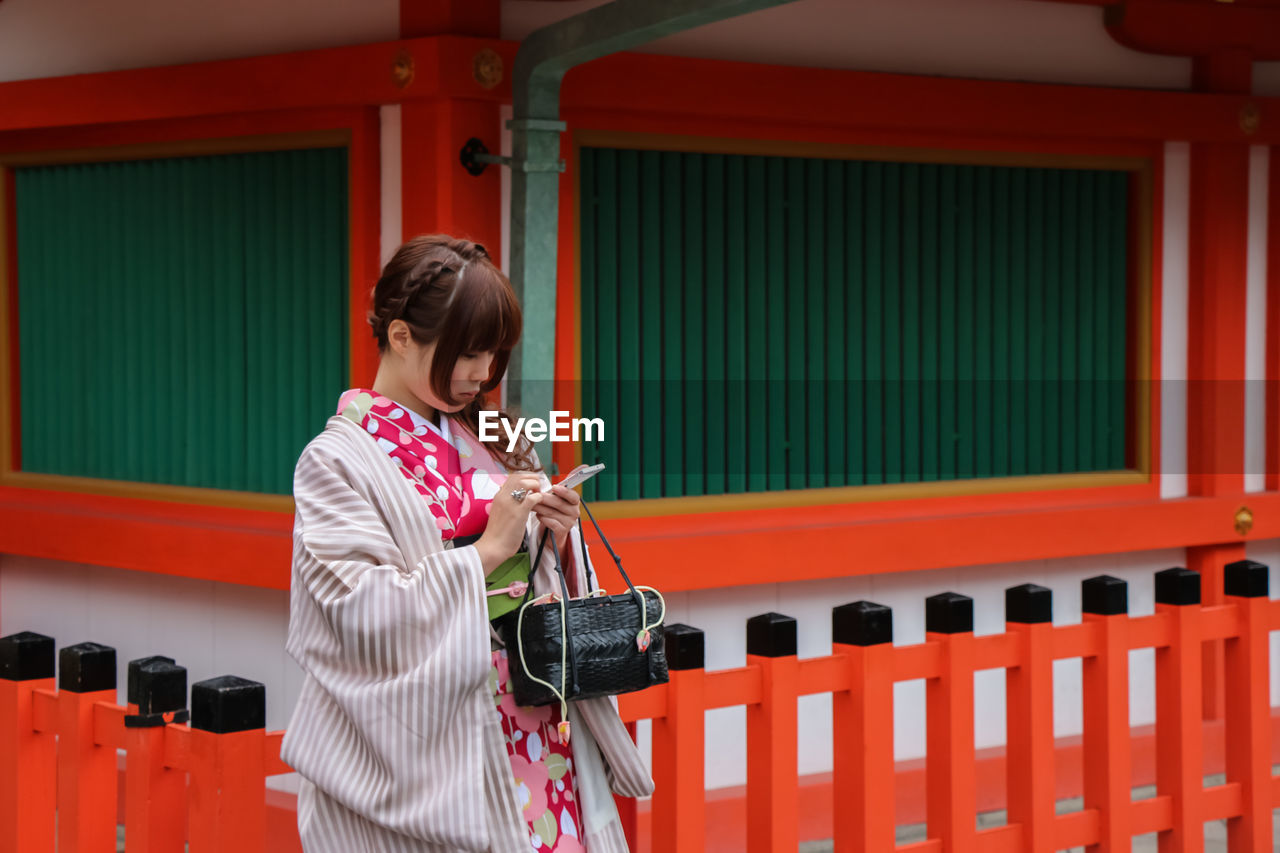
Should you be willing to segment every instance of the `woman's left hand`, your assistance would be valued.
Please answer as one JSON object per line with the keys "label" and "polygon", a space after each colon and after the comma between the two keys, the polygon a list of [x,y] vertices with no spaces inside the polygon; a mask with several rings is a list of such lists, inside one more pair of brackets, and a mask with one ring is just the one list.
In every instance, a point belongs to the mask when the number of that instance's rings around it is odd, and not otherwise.
{"label": "woman's left hand", "polygon": [[557,485],[548,492],[543,493],[541,501],[534,507],[533,511],[541,523],[552,532],[557,550],[562,554],[570,531],[579,518],[580,497],[574,490]]}

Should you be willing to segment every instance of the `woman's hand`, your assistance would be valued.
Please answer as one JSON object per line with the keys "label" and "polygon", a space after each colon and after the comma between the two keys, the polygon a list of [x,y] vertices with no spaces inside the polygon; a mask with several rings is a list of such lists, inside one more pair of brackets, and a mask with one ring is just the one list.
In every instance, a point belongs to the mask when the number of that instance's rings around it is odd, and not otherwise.
{"label": "woman's hand", "polygon": [[[524,538],[529,513],[536,508],[545,497],[540,491],[541,485],[537,476],[527,472],[519,472],[509,476],[504,482],[490,504],[490,515],[484,532],[475,544],[487,576],[503,562],[517,552]],[[510,493],[519,489],[527,489],[522,501],[516,501]]]}
{"label": "woman's hand", "polygon": [[552,532],[557,551],[563,554],[565,545],[570,531],[579,518],[580,496],[571,489],[557,485],[552,487],[551,491],[543,494],[542,499],[534,509],[539,521]]}

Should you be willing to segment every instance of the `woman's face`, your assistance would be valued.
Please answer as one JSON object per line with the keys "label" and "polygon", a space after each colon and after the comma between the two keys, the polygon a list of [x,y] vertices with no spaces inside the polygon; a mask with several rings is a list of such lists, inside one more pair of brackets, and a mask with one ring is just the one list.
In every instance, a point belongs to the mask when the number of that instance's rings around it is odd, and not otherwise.
{"label": "woman's face", "polygon": [[414,395],[437,411],[453,413],[460,410],[478,394],[483,383],[488,380],[495,355],[493,351],[461,354],[455,364],[450,380],[450,394],[460,402],[453,404],[446,403],[433,392],[429,379],[436,346],[435,342],[423,346],[412,342],[404,362],[406,375],[403,379],[405,385]]}

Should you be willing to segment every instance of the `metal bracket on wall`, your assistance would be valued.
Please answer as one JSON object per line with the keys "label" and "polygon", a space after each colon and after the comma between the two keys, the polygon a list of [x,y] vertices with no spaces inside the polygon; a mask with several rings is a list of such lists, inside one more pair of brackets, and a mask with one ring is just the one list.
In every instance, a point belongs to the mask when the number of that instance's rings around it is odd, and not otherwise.
{"label": "metal bracket on wall", "polygon": [[[516,171],[527,172],[551,172],[562,173],[566,171],[565,160],[545,161],[517,161],[511,157],[491,154],[480,138],[471,137],[464,145],[460,152],[459,160],[468,173],[474,176],[481,175],[490,164],[505,166]],[[556,124],[564,126],[562,122],[543,122],[547,124]]]}

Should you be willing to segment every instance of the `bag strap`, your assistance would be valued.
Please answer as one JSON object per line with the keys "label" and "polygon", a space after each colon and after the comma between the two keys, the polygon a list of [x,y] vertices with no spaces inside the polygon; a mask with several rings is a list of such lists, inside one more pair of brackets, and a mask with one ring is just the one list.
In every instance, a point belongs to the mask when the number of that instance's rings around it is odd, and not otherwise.
{"label": "bag strap", "polygon": [[[584,500],[580,500],[581,505],[587,514],[607,550],[631,592],[636,594],[636,589],[623,567],[621,560],[614,551]],[[580,539],[584,556],[586,553],[586,545],[581,523],[579,526]]]}
{"label": "bag strap", "polygon": [[[579,687],[577,662],[571,633],[567,631],[567,617],[561,621],[565,627],[562,633],[562,643],[566,652],[568,673],[571,679],[573,693],[578,692]],[[531,565],[529,584],[521,604],[521,611],[529,600],[533,590],[533,582],[542,553],[550,533],[550,529],[545,529],[539,541],[538,549]],[[555,567],[562,593],[562,612],[567,606],[569,599],[566,579],[557,548],[553,546],[552,551],[555,558]],[[563,682],[566,673],[562,670],[562,694],[569,695]],[[517,642],[522,646],[522,638],[517,630]],[[523,652],[521,647],[521,656],[523,659]]]}

